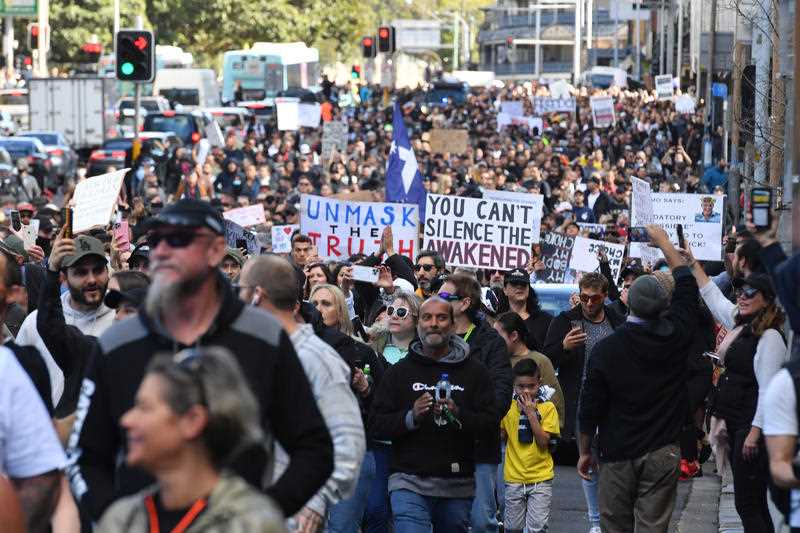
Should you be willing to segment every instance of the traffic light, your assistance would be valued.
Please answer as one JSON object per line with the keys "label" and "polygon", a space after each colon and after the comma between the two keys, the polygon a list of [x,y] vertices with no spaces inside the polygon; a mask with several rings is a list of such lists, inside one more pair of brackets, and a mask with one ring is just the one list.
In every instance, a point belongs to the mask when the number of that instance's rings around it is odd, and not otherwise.
{"label": "traffic light", "polygon": [[152,32],[147,30],[120,30],[116,35],[116,78],[123,81],[146,82],[153,81],[155,72],[154,36]]}
{"label": "traffic light", "polygon": [[375,39],[372,36],[362,37],[362,54],[364,58],[373,58],[377,55]]}
{"label": "traffic light", "polygon": [[360,79],[361,75],[361,66],[357,65],[353,65],[351,71],[351,79],[356,80]]}
{"label": "traffic light", "polygon": [[506,45],[507,49],[512,49],[514,46],[514,41],[513,37],[510,36],[506,38]]}
{"label": "traffic light", "polygon": [[81,46],[79,57],[80,61],[78,62],[87,63],[94,63],[98,62],[102,53],[102,44],[98,43],[87,42]]}
{"label": "traffic light", "polygon": [[33,50],[38,49],[39,45],[39,27],[38,23],[29,23],[27,29],[28,29],[27,36],[27,44],[29,50]]}
{"label": "traffic light", "polygon": [[390,26],[381,26],[378,30],[378,51],[384,53],[393,53],[395,50],[395,41],[394,28]]}

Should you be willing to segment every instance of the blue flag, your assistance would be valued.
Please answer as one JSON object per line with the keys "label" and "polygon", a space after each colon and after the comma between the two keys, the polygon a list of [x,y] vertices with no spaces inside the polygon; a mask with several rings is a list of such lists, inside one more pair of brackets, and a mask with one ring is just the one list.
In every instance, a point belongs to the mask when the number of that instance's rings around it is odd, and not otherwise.
{"label": "blue flag", "polygon": [[426,191],[423,184],[423,178],[418,166],[413,150],[410,144],[399,103],[395,103],[393,117],[393,138],[386,171],[386,202],[415,203],[419,205],[420,222],[424,222],[424,217],[426,198]]}

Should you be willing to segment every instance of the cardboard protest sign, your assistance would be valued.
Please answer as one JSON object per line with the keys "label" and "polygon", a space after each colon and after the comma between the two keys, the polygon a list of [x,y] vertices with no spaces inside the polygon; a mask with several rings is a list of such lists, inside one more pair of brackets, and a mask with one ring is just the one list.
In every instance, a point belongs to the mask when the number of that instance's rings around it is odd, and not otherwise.
{"label": "cardboard protest sign", "polygon": [[669,73],[664,75],[659,75],[655,77],[655,84],[656,94],[659,100],[671,100],[673,96],[673,78]]}
{"label": "cardboard protest sign", "polygon": [[597,254],[600,249],[604,250],[609,260],[609,264],[613,279],[617,280],[621,271],[626,245],[614,243],[581,237],[575,237],[575,239],[569,264],[569,268],[581,272],[592,272],[599,271],[599,262],[597,258]]}
{"label": "cardboard protest sign", "polygon": [[534,243],[539,242],[539,237],[541,229],[541,222],[544,202],[543,195],[536,194],[506,191],[487,190],[482,194],[485,199],[509,201],[533,206],[532,235],[532,239]]}
{"label": "cardboard protest sign", "polygon": [[264,206],[259,203],[251,206],[238,208],[223,212],[223,217],[228,220],[234,221],[239,225],[246,228],[247,227],[266,223]]}
{"label": "cardboard protest sign", "polygon": [[541,251],[541,259],[545,266],[545,269],[536,273],[537,281],[541,281],[547,283],[567,283],[574,280],[574,272],[571,271],[569,266],[575,239],[566,235],[552,232],[547,232],[542,235],[540,243]]}
{"label": "cardboard protest sign", "polygon": [[534,238],[532,229],[535,215],[534,206],[517,202],[427,194],[426,216],[423,232],[423,249],[438,251],[449,266],[511,269],[526,266],[530,259],[530,253]]}
{"label": "cardboard protest sign", "polygon": [[632,193],[633,211],[635,219],[631,223],[632,226],[642,226],[651,224],[653,215],[652,198],[652,190],[649,183],[636,177],[632,177]]}
{"label": "cardboard protest sign", "polygon": [[614,101],[613,97],[607,96],[598,96],[596,97],[591,97],[590,102],[594,128],[607,128],[615,124],[616,119],[615,118]]}
{"label": "cardboard protest sign", "polygon": [[105,227],[109,222],[116,204],[125,175],[130,169],[123,169],[109,173],[84,179],[77,184],[73,198],[74,202],[73,227],[73,232],[77,234],[88,230],[95,226]]}
{"label": "cardboard protest sign", "polygon": [[346,123],[339,121],[330,121],[323,124],[322,149],[321,155],[329,158],[334,148],[340,153],[346,152],[348,141],[348,127]]}
{"label": "cardboard protest sign", "polygon": [[574,113],[576,109],[576,99],[573,97],[569,97],[559,98],[543,96],[535,96],[533,99],[533,106],[534,114],[538,115],[542,115],[550,113]]}
{"label": "cardboard protest sign", "polygon": [[276,225],[271,227],[271,237],[272,253],[291,253],[291,238],[294,233],[299,230],[300,225]]}
{"label": "cardboard protest sign", "polygon": [[431,152],[435,154],[442,154],[447,153],[460,155],[466,152],[468,145],[469,138],[467,130],[457,129],[434,129],[430,131],[430,141]]}
{"label": "cardboard protest sign", "polygon": [[317,247],[319,257],[325,259],[341,259],[357,253],[370,254],[379,251],[383,227],[392,226],[395,251],[414,260],[418,252],[417,245],[419,217],[419,207],[415,204],[386,203],[378,202],[352,202],[312,195],[303,194],[301,198],[300,227],[303,233],[311,237]]}
{"label": "cardboard protest sign", "polygon": [[262,246],[255,233],[247,230],[235,222],[225,219],[225,229],[226,247],[240,249],[244,243],[244,247],[249,255],[260,255]]}
{"label": "cardboard protest sign", "polygon": [[[216,147],[224,147],[224,143],[225,145],[223,134],[219,125],[214,119],[205,128],[206,137],[211,146]],[[204,162],[204,159],[199,160]]]}
{"label": "cardboard protest sign", "polygon": [[522,101],[501,101],[501,112],[510,115],[511,117],[520,116],[524,116],[524,106]]}
{"label": "cardboard protest sign", "polygon": [[606,226],[603,224],[589,223],[577,222],[577,224],[581,230],[585,230],[589,232],[589,233],[604,234],[606,230]]}
{"label": "cardboard protest sign", "polygon": [[[652,223],[661,226],[670,236],[671,241],[677,245],[677,224],[682,224],[685,237],[697,260],[720,261],[722,257],[722,238],[724,203],[724,195],[716,195],[675,193],[652,193]],[[631,242],[630,257],[642,257],[641,244]],[[637,204],[634,200],[632,216],[632,225],[643,225],[637,209]]]}

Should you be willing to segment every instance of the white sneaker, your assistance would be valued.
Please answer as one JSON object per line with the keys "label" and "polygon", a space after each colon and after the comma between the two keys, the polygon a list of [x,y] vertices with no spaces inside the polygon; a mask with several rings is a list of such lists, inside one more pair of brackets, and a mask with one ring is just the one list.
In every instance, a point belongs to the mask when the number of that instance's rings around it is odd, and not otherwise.
{"label": "white sneaker", "polygon": [[602,533],[600,526],[594,526],[590,528],[589,533]]}

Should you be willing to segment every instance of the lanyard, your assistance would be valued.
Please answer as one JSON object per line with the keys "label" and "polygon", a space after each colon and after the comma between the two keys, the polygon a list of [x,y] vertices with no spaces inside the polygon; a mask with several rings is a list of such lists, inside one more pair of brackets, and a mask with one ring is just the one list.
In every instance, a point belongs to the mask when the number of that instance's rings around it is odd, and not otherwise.
{"label": "lanyard", "polygon": [[467,341],[474,330],[476,326],[473,323],[468,329],[464,337],[464,341],[466,342]]}
{"label": "lanyard", "polygon": [[[171,533],[183,533],[193,521],[201,511],[205,508],[207,503],[205,499],[198,499],[191,507],[172,531]],[[145,498],[145,502],[149,517],[150,529],[150,533],[160,533],[160,527],[153,497],[150,495]]]}

